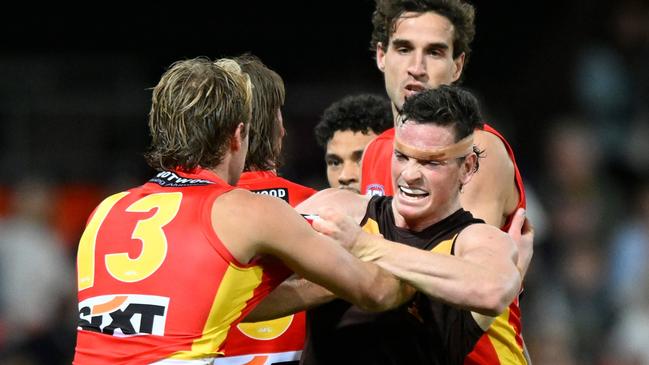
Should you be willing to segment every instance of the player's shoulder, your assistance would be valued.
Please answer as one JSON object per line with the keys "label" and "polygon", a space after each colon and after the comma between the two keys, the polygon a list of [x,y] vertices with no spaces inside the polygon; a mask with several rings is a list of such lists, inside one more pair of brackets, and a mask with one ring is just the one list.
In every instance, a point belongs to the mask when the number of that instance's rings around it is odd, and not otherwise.
{"label": "player's shoulder", "polygon": [[502,135],[492,128],[487,128],[486,124],[484,129],[475,129],[474,134],[474,138],[476,142],[480,142],[485,141],[487,142],[503,144],[503,139]]}
{"label": "player's shoulder", "polygon": [[474,134],[476,142],[488,143],[496,146],[500,145],[503,149],[507,151],[511,149],[510,145],[508,141],[502,133],[492,126],[486,123],[485,123],[481,129],[476,129]]}
{"label": "player's shoulder", "polygon": [[391,128],[383,132],[371,140],[368,144],[366,148],[374,147],[383,145],[387,143],[392,144],[395,136],[395,132],[394,128]]}
{"label": "player's shoulder", "polygon": [[256,194],[244,188],[234,188],[228,192],[220,195],[213,203],[213,207],[222,207],[229,210],[234,214],[244,212],[249,212],[253,213],[261,209],[284,203],[283,201],[268,195]]}
{"label": "player's shoulder", "polygon": [[317,214],[322,208],[331,207],[344,208],[345,213],[351,215],[355,215],[357,209],[361,209],[363,212],[369,201],[370,197],[352,192],[344,189],[329,188],[319,191],[308,199],[299,204],[296,208],[300,213],[307,214]]}
{"label": "player's shoulder", "polygon": [[276,195],[281,198],[288,201],[290,205],[294,206],[317,193],[317,190],[282,177],[277,177],[275,189],[282,191],[277,191]]}
{"label": "player's shoulder", "polygon": [[475,223],[467,226],[458,235],[457,243],[462,246],[475,246],[488,245],[493,241],[511,242],[507,233],[492,225],[485,223]]}
{"label": "player's shoulder", "polygon": [[[371,159],[377,159],[380,163],[384,163],[384,157],[387,153],[392,154],[392,152],[394,141],[394,128],[391,128],[376,137],[369,142],[366,147],[363,154],[363,163],[367,164]],[[362,169],[366,171],[366,168]]]}
{"label": "player's shoulder", "polygon": [[391,141],[394,139],[395,135],[395,129],[393,128],[389,128],[389,129],[383,132],[373,139],[371,142],[378,143],[382,143],[386,142]]}
{"label": "player's shoulder", "polygon": [[501,136],[485,130],[479,129],[474,132],[474,143],[478,148],[484,152],[483,155],[484,160],[491,161],[502,161],[503,164],[511,164],[512,162],[508,150],[506,142]]}
{"label": "player's shoulder", "polygon": [[296,191],[314,194],[318,191],[314,189],[305,185],[292,181],[282,177],[278,177],[283,184],[288,188]]}

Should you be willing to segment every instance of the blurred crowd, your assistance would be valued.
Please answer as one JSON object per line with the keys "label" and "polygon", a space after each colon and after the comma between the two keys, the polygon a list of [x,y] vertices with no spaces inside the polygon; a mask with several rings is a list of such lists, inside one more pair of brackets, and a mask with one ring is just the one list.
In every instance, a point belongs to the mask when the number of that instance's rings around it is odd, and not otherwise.
{"label": "blurred crowd", "polygon": [[[530,196],[529,215],[536,227],[535,253],[521,300],[525,337],[534,365],[649,365],[649,173],[649,3],[631,0],[621,2],[610,15],[610,29],[605,35],[579,45],[572,67],[571,93],[574,103],[568,114],[547,117],[542,126],[509,128],[515,135],[507,135],[517,152],[525,157],[519,163]],[[76,246],[89,213],[102,198],[118,188],[113,179],[110,183],[56,180],[30,173],[10,183],[0,184],[0,364],[70,363],[74,348],[77,315],[75,265]],[[313,169],[303,176],[295,169],[289,171],[291,159],[287,158],[287,171],[296,181],[322,188],[325,180],[325,161],[315,161],[319,156],[310,156]],[[287,137],[287,154],[301,141],[315,141],[311,130]],[[515,121],[493,113],[489,122],[497,127],[514,125]],[[142,170],[128,178],[139,179],[150,172]],[[465,83],[479,92],[481,85],[473,85],[470,78]],[[319,111],[312,111],[314,127]],[[286,123],[291,131],[290,112]],[[529,146],[541,146],[532,151]]]}
{"label": "blurred crowd", "polygon": [[628,1],[621,3],[611,14],[611,31],[607,39],[583,44],[577,54],[572,81],[575,104],[573,112],[549,120],[541,131],[543,151],[538,151],[542,161],[530,184],[535,191],[545,222],[537,239],[534,260],[527,280],[523,303],[526,339],[535,364],[649,364],[649,200],[649,31],[649,6],[646,2]]}

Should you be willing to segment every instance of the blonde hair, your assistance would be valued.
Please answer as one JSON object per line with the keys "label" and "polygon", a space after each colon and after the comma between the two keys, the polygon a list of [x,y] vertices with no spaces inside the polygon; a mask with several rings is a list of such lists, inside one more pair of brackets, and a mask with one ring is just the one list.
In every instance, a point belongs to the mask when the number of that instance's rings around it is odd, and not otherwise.
{"label": "blonde hair", "polygon": [[230,59],[221,59],[214,62],[206,58],[201,57],[176,62],[163,74],[160,81],[153,89],[151,109],[149,115],[149,127],[152,139],[149,151],[145,156],[150,166],[159,170],[177,169],[191,171],[198,167],[213,168],[221,162],[229,141],[239,124],[249,125],[251,118],[252,85],[248,76],[244,73],[236,62]]}

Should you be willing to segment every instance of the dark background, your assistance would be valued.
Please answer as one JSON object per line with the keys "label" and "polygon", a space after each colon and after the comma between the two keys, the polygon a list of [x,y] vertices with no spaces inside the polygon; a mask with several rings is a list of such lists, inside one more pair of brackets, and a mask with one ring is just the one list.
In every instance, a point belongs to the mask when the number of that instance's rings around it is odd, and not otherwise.
{"label": "dark background", "polygon": [[[0,30],[0,139],[1,166],[7,176],[38,174],[58,181],[101,180],[149,173],[139,155],[147,146],[146,118],[149,106],[150,91],[169,64],[179,59],[199,56],[220,57],[252,52],[283,76],[288,92],[284,111],[287,128],[285,175],[319,186],[324,184],[322,152],[315,144],[312,129],[325,106],[347,94],[361,92],[383,93],[382,79],[369,48],[373,2],[366,0],[349,1],[204,3],[151,7],[147,12],[133,10],[134,5],[98,4],[94,10],[33,7],[17,13],[5,12]],[[603,14],[610,5],[587,1],[562,2],[490,2],[478,3],[477,36],[474,42],[474,54],[465,73],[465,84],[484,98],[486,113],[499,116],[490,121],[510,138],[522,160],[534,160],[534,128],[548,118],[571,107],[571,65],[576,48],[588,37],[592,40],[608,26]]]}
{"label": "dark background", "polygon": [[[219,58],[252,52],[284,78],[288,96],[283,111],[288,134],[284,141],[285,166],[279,172],[292,180],[320,189],[326,185],[323,151],[316,144],[312,130],[326,106],[346,95],[363,92],[386,94],[369,46],[373,0],[334,0],[317,2],[303,1],[191,2],[159,4],[100,2],[75,5],[20,3],[0,12],[0,271],[0,343],[0,364],[70,363],[74,345],[76,306],[74,267],[77,243],[87,216],[103,196],[144,182],[152,173],[141,156],[150,141],[146,126],[152,88],[172,61],[200,56]],[[535,252],[521,301],[525,338],[535,364],[649,364],[649,229],[649,2],[645,0],[596,1],[570,0],[562,1],[473,1],[477,8],[477,32],[470,61],[464,73],[464,85],[474,91],[482,101],[486,120],[502,132],[513,146],[528,194],[528,213],[536,227]],[[28,311],[19,304],[34,301],[61,307],[39,321],[16,320],[17,315]],[[21,269],[30,282],[52,290],[46,294],[35,285],[19,285],[8,275]],[[49,266],[32,259],[45,251],[51,257]],[[41,239],[34,239],[33,232],[42,232]],[[19,303],[11,313],[8,303]],[[54,261],[57,251],[64,259]]]}

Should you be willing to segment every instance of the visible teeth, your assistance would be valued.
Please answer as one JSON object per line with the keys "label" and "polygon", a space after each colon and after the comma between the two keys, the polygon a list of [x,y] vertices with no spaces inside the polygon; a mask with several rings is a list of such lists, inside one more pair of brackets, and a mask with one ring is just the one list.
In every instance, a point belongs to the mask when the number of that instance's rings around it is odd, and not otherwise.
{"label": "visible teeth", "polygon": [[428,194],[428,193],[422,190],[418,189],[412,189],[402,186],[399,187],[401,191],[408,195],[417,196],[424,196]]}
{"label": "visible teeth", "polygon": [[409,85],[405,88],[408,90],[415,91],[421,91],[425,89],[422,86],[418,85]]}

